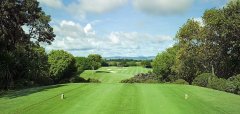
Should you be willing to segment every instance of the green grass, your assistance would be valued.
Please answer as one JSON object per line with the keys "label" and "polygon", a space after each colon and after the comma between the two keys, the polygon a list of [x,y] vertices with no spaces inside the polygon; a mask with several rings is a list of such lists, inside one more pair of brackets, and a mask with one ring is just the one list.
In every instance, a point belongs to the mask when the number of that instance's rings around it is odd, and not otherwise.
{"label": "green grass", "polygon": [[[100,78],[102,76],[106,76],[103,72],[109,68],[101,68],[102,74],[99,72],[95,75],[105,83],[93,84],[94,83],[85,84],[65,84],[50,86],[27,89],[16,91],[10,91],[0,96],[0,114],[10,114],[14,113],[21,114],[240,114],[240,96],[228,93],[210,89],[187,85],[161,84],[133,84],[113,83],[119,81],[118,76],[122,76],[121,79],[131,77],[133,74],[144,71],[139,70],[140,67],[131,67],[126,70],[120,70],[114,75],[110,73],[107,78]],[[64,93],[66,98],[62,100],[59,95]],[[184,97],[186,93],[190,97],[186,100]],[[111,69],[119,69],[111,67]],[[126,77],[122,74],[128,75]]]}
{"label": "green grass", "polygon": [[[219,91],[203,88],[192,86],[181,85],[159,84],[114,84],[107,83],[103,84],[71,84],[61,85],[49,88],[43,88],[45,87],[30,89],[23,90],[16,92],[10,92],[0,98],[0,113],[13,113],[36,114],[50,113],[53,114],[97,114],[167,114],[225,114],[239,114],[240,104],[240,96]],[[62,100],[60,98],[60,93],[65,93],[66,99]],[[189,95],[189,97],[186,101],[184,98],[185,93]]]}
{"label": "green grass", "polygon": [[91,70],[87,70],[80,75],[82,77],[86,79],[91,78],[97,79],[101,81],[103,83],[117,83],[121,81],[122,80],[127,79],[134,76],[135,75],[139,73],[146,73],[152,69],[149,69],[141,67],[103,67],[95,71]]}

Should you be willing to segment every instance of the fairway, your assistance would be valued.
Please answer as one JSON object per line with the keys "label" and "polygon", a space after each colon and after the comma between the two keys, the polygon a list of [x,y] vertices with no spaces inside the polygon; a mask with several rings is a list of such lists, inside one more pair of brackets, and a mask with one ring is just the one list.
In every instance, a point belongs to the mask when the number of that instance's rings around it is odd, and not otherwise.
{"label": "fairway", "polygon": [[[0,97],[0,114],[7,114],[11,113],[24,114],[47,114],[45,113],[54,114],[206,114],[239,114],[240,104],[240,96],[228,93],[210,89],[187,85],[161,84],[131,84],[117,83],[121,80],[131,77],[138,73],[147,72],[151,69],[147,69],[140,67],[129,67],[125,68],[115,67],[103,67],[96,71],[87,70],[81,76],[85,78],[92,78],[99,79],[103,83],[96,84],[92,83],[74,84],[73,83],[34,88],[17,91],[8,92]],[[66,98],[61,100],[60,96],[63,92]],[[185,99],[185,94],[189,95],[188,99]]]}
{"label": "fairway", "polygon": [[[26,114],[47,114],[45,113],[54,114],[116,114],[207,114],[239,114],[240,104],[240,96],[232,94],[209,89],[192,86],[182,85],[156,84],[112,84],[107,83],[103,84],[70,84],[54,86],[51,86],[47,88],[42,87],[40,88],[28,89],[16,92],[9,93],[5,95],[0,97],[0,106],[1,114],[15,113]],[[62,100],[60,98],[60,93],[65,93],[66,99]],[[185,101],[184,96],[187,93],[190,97]]]}
{"label": "fairway", "polygon": [[139,73],[147,73],[147,72],[152,70],[150,69],[149,69],[141,67],[103,67],[95,71],[91,70],[87,70],[83,72],[80,76],[86,79],[91,78],[97,79],[101,81],[103,83],[118,83],[122,80],[127,79],[134,76],[135,75]]}

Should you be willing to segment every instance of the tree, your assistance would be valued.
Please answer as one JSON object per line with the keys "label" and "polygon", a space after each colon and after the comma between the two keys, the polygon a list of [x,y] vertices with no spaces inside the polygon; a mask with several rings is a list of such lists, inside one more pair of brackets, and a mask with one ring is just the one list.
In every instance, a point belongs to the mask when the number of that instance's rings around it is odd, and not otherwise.
{"label": "tree", "polygon": [[89,63],[90,62],[88,58],[84,57],[75,57],[76,61],[76,65],[79,73],[81,73],[85,70],[90,70],[91,68],[91,67]]}
{"label": "tree", "polygon": [[237,1],[232,1],[227,4],[224,8],[220,9],[211,9],[204,12],[203,18],[205,25],[204,27],[206,36],[201,39],[204,41],[204,49],[208,51],[206,58],[207,62],[212,64],[213,65],[208,65],[208,67],[213,67],[214,69],[214,73],[218,76],[226,79],[229,77],[240,73],[240,20],[240,16],[239,12],[240,6],[240,0],[235,0]]}
{"label": "tree", "polygon": [[136,61],[128,61],[127,64],[129,66],[137,66]]}
{"label": "tree", "polygon": [[238,94],[240,95],[240,74],[237,75],[232,77],[231,76],[228,80],[228,82],[227,86],[226,91],[229,92],[233,93]]}
{"label": "tree", "polygon": [[191,84],[194,78],[201,73],[202,67],[201,69],[202,65],[201,61],[199,61],[202,54],[199,51],[200,48],[202,44],[200,40],[200,36],[202,31],[202,27],[200,26],[199,22],[195,21],[192,19],[190,19],[181,27],[176,36],[177,40],[178,40],[179,50],[176,55],[176,61],[174,66],[174,70],[175,70],[178,76],[179,76]]}
{"label": "tree", "polygon": [[91,65],[92,70],[95,70],[101,67],[101,63],[102,59],[101,55],[95,54],[91,54],[88,56],[90,67]]}
{"label": "tree", "polygon": [[175,73],[173,69],[173,64],[174,66],[176,54],[178,50],[178,46],[174,46],[174,47],[169,48],[165,51],[161,53],[159,53],[153,61],[152,65],[153,69],[153,72],[158,75],[161,75],[162,77],[162,81],[170,81],[171,76],[170,78],[169,76],[176,74]]}
{"label": "tree", "polygon": [[123,67],[128,67],[129,66],[125,60],[123,60],[116,66]]}
{"label": "tree", "polygon": [[[1,86],[2,89],[7,89],[11,87],[14,83],[15,79],[23,78],[23,74],[28,74],[25,72],[29,72],[30,69],[26,69],[30,67],[23,69],[21,68],[21,64],[25,64],[22,60],[24,59],[23,56],[16,56],[19,55],[31,55],[31,53],[35,53],[32,48],[38,46],[40,42],[46,42],[50,44],[54,39],[55,36],[52,28],[49,24],[50,20],[50,16],[46,15],[39,6],[39,3],[35,0],[1,0],[0,3],[0,60],[1,58],[0,65],[0,76],[2,81]],[[26,64],[30,64],[32,62],[26,62]],[[23,28],[29,29],[24,31]],[[31,57],[27,57],[30,61]]]}
{"label": "tree", "polygon": [[239,23],[240,17],[239,11],[240,7],[240,1],[238,0],[236,1],[232,1],[227,4],[224,8],[220,9],[214,9],[206,10],[202,18],[204,22],[202,26],[197,22],[193,20],[188,20],[186,24],[181,27],[176,36],[180,49],[177,54],[175,68],[177,74],[183,78],[190,83],[191,83],[194,78],[198,75],[204,72],[210,72],[214,75],[218,76],[220,78],[224,78],[226,79],[232,76],[240,73],[240,36],[240,21]]}
{"label": "tree", "polygon": [[151,61],[152,60],[145,60],[141,61],[141,66],[142,66],[146,68],[152,68]]}
{"label": "tree", "polygon": [[75,58],[69,53],[62,50],[53,50],[53,52],[52,50],[48,56],[48,61],[50,65],[50,69],[49,71],[50,75],[52,78],[57,83],[63,79],[66,78],[71,78],[77,69],[76,70],[75,62]]}

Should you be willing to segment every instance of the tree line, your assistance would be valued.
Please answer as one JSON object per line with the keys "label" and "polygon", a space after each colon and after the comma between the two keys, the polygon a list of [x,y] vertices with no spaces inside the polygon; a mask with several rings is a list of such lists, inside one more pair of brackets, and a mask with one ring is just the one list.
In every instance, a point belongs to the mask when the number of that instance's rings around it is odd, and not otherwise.
{"label": "tree line", "polygon": [[[36,0],[1,0],[0,3],[0,89],[3,90],[13,89],[27,87],[45,85],[63,83],[72,81],[73,82],[80,82],[78,81],[88,82],[90,81],[99,82],[91,79],[87,80],[82,79],[78,76],[76,76],[78,72],[82,72],[82,70],[91,69],[95,70],[100,67],[102,58],[100,55],[92,54],[86,58],[90,61],[86,62],[87,61],[82,62],[80,58],[76,58],[68,52],[61,50],[54,50],[47,54],[44,48],[40,46],[41,43],[50,44],[54,39],[55,35],[52,28],[49,23],[51,20],[50,16],[45,14],[41,7],[39,7],[39,2]],[[88,64],[86,66],[83,64]]]}
{"label": "tree line", "polygon": [[[189,19],[179,30],[176,35],[176,39],[177,43],[172,47],[161,53],[159,53],[152,63],[154,76],[151,72],[148,76],[150,80],[151,79],[155,78],[158,82],[175,83],[180,83],[185,84],[187,83],[200,86],[207,87],[219,90],[240,94],[240,1],[239,0],[235,1],[231,1],[222,8],[213,8],[205,11],[202,17],[203,23],[198,22],[193,19]],[[145,75],[137,75],[129,82],[134,82]],[[125,80],[126,83],[130,80]]]}

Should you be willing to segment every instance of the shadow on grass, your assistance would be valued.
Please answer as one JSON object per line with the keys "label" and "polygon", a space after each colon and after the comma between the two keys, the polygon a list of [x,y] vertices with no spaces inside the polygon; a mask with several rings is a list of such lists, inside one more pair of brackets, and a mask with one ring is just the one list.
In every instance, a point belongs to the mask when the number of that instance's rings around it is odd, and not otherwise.
{"label": "shadow on grass", "polygon": [[96,71],[96,73],[109,73],[111,72],[105,71]]}
{"label": "shadow on grass", "polygon": [[0,98],[8,98],[10,99],[19,97],[24,96],[25,96],[35,93],[49,90],[50,89],[61,87],[66,85],[62,84],[60,85],[56,85],[44,86],[31,88],[19,90],[13,90],[7,91],[3,93],[1,93]]}

